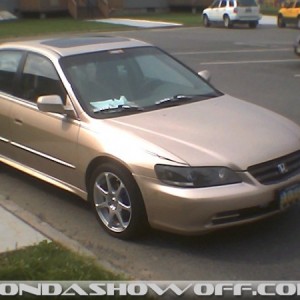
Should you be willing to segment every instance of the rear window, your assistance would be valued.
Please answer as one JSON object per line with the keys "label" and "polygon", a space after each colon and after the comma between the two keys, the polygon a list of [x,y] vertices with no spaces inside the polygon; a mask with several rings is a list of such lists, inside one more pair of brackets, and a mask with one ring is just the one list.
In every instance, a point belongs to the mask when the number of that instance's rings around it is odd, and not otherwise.
{"label": "rear window", "polygon": [[244,7],[253,6],[257,6],[257,4],[255,0],[238,0],[237,2],[237,6]]}

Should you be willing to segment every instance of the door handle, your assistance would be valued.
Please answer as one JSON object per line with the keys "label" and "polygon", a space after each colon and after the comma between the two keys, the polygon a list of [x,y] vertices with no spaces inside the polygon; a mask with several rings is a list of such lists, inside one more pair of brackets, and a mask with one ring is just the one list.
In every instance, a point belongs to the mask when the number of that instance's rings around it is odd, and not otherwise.
{"label": "door handle", "polygon": [[14,119],[14,123],[18,125],[23,125],[23,121],[19,119]]}

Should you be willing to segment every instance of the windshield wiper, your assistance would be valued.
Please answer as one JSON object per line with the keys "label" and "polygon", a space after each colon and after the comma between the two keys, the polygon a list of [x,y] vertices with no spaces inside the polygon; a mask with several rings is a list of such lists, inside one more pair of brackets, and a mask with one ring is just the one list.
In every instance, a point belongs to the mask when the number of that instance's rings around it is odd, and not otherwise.
{"label": "windshield wiper", "polygon": [[181,94],[173,96],[174,97],[169,97],[159,100],[155,102],[155,105],[178,105],[178,104],[186,102],[190,100],[195,100],[204,98],[206,99],[210,98],[215,97],[218,95],[214,93],[213,94],[195,95],[181,95]]}
{"label": "windshield wiper", "polygon": [[184,95],[174,95],[176,96],[164,98],[155,102],[156,105],[160,105],[165,104],[176,102],[187,101],[193,99],[194,96]]}
{"label": "windshield wiper", "polygon": [[136,106],[122,105],[118,105],[120,106],[105,108],[96,109],[92,112],[97,113],[113,113],[130,112],[137,112],[145,110],[141,107]]}

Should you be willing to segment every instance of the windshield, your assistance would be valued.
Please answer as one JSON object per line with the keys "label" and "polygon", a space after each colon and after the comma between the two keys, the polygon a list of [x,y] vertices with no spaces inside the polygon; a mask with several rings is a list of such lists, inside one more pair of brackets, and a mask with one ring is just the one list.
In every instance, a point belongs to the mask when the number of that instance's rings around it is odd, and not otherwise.
{"label": "windshield", "polygon": [[[83,54],[62,58],[61,63],[63,69],[74,91],[82,106],[91,116],[98,117],[105,116],[116,113],[135,113],[151,109],[160,109],[164,106],[157,105],[162,99],[178,99],[178,95],[181,101],[185,96],[186,101],[195,101],[209,98],[221,95],[221,93],[216,90],[203,80],[196,74],[184,66],[176,60],[162,51],[154,47],[140,47],[138,48],[133,48],[98,52]],[[178,105],[184,102],[178,101]],[[127,109],[119,109],[123,107]]]}

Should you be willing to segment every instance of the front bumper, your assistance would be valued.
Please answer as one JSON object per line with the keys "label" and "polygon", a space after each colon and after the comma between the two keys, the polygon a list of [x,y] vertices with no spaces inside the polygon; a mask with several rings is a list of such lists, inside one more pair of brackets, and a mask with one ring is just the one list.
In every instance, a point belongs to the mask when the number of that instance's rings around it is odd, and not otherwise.
{"label": "front bumper", "polygon": [[[136,178],[143,195],[150,225],[155,228],[188,235],[198,234],[204,232],[231,226],[250,222],[264,218],[280,212],[286,208],[280,208],[278,193],[282,190],[290,186],[300,183],[300,174],[283,182],[271,185],[263,185],[255,181],[247,180],[242,183],[209,188],[191,189],[172,187],[164,185],[161,182],[147,178]],[[247,179],[251,178],[251,174],[247,174]]]}

